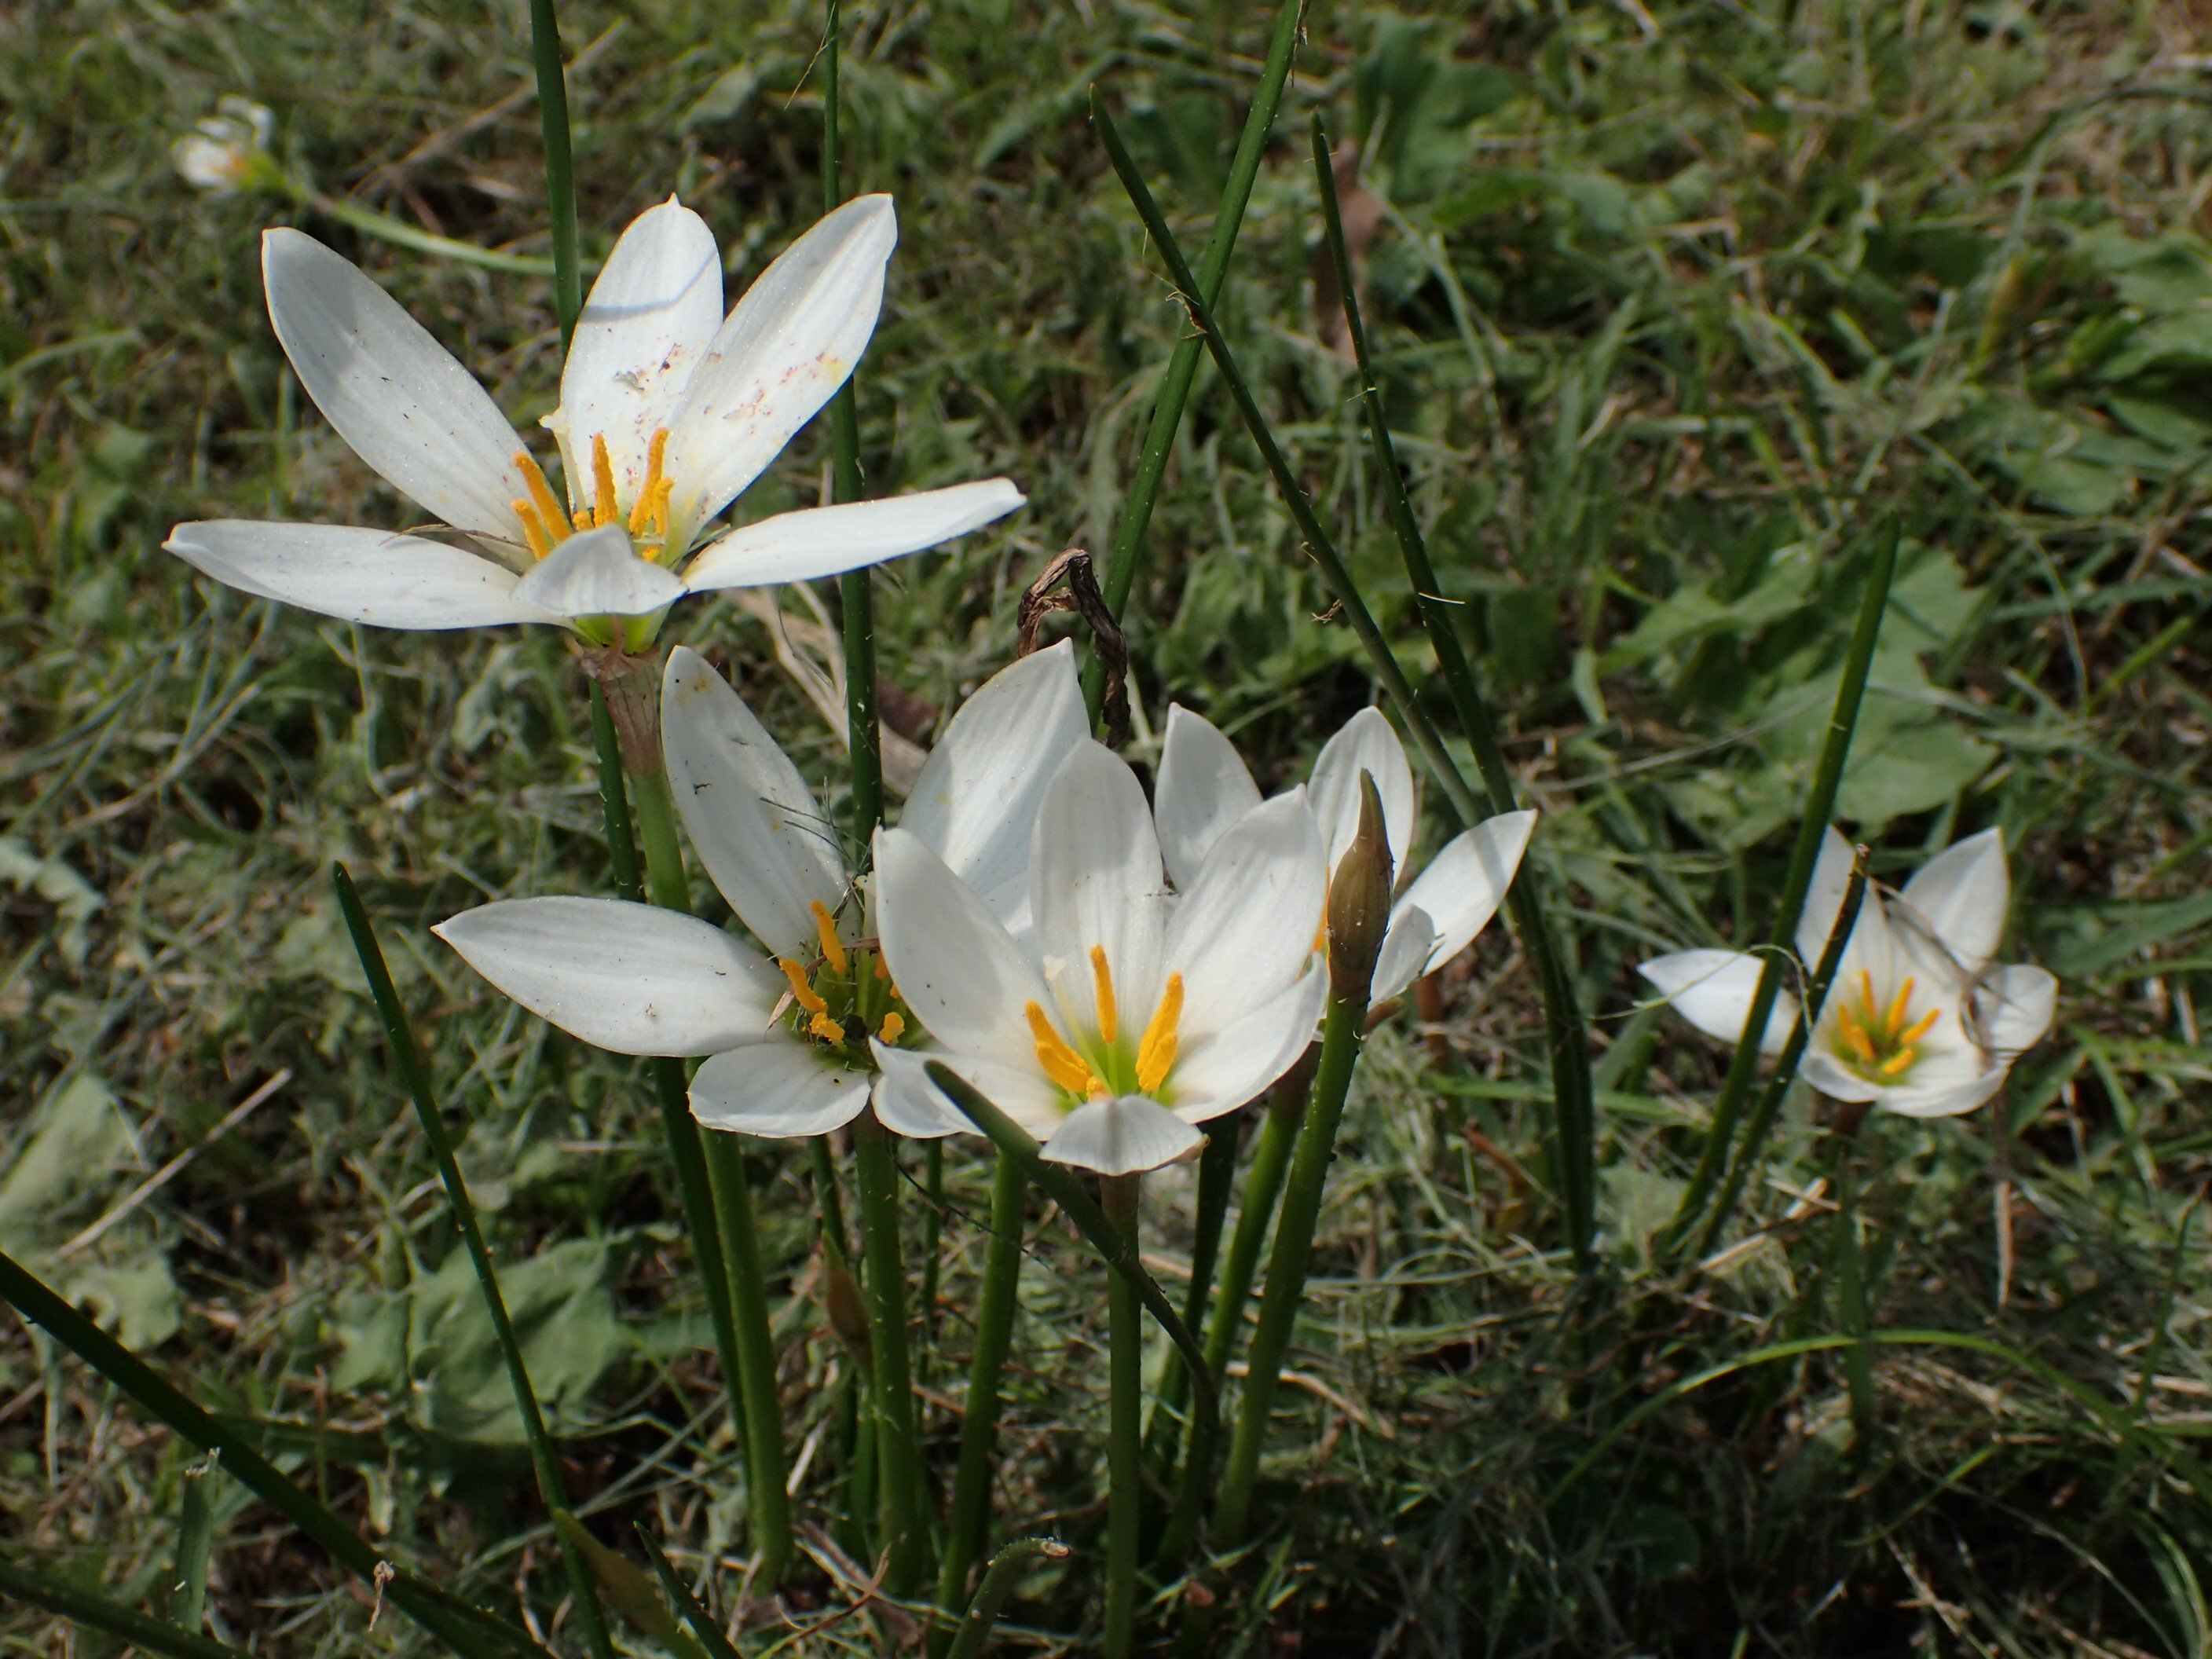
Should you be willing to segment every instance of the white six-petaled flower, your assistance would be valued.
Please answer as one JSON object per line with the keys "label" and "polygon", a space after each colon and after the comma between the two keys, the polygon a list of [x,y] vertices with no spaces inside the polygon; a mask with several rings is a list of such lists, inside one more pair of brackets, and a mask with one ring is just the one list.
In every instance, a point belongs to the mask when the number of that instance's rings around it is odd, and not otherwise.
{"label": "white six-petaled flower", "polygon": [[[1495,815],[1451,839],[1395,900],[1376,967],[1370,1000],[1377,1006],[1461,953],[1492,917],[1516,872],[1536,820],[1533,810]],[[1260,791],[1230,740],[1205,719],[1176,704],[1169,712],[1158,780],[1158,813],[1161,843],[1170,878],[1185,880],[1225,830],[1261,803]],[[1411,766],[1395,730],[1381,710],[1369,708],[1358,714],[1324,745],[1312,772],[1308,795],[1326,844],[1328,868],[1333,872],[1358,835],[1362,772],[1373,776],[1382,806],[1394,872],[1404,872],[1415,831],[1415,791]]]}
{"label": "white six-petaled flower", "polygon": [[969,1127],[926,1076],[925,1062],[940,1059],[1042,1142],[1044,1157],[1113,1176],[1158,1167],[1200,1144],[1198,1125],[1248,1103],[1279,1078],[1306,1048],[1326,994],[1326,976],[1312,950],[1323,911],[1327,867],[1315,818],[1297,791],[1239,816],[1171,893],[1152,811],[1127,763],[1087,738],[1063,763],[1044,794],[1028,864],[1030,933],[1024,940],[923,840],[905,828],[878,834],[875,860],[883,949],[904,1000],[933,1042],[927,1052],[878,1045],[884,1075],[876,1109],[888,1127],[911,1136],[938,1136]]}
{"label": "white six-petaled flower", "polygon": [[242,591],[358,623],[422,630],[531,622],[568,626],[598,641],[644,645],[669,605],[687,592],[825,577],[934,546],[1000,517],[1024,500],[1007,479],[779,514],[700,542],[708,528],[847,380],[875,328],[896,229],[890,198],[878,194],[844,204],[778,257],[724,318],[721,257],[705,222],[672,199],[641,215],[618,240],[580,314],[561,379],[562,405],[546,419],[564,458],[565,502],[481,385],[385,291],[341,256],[295,229],[264,234],[262,266],[271,324],[305,390],[342,437],[372,469],[472,545],[354,526],[223,520],[179,524],[165,545],[207,574]]}
{"label": "white six-petaled flower", "polygon": [[[1887,895],[1869,885],[1803,1057],[1800,1075],[1823,1094],[1913,1116],[1952,1115],[1973,1109],[1998,1091],[2014,1058],[2042,1038],[2055,1012],[2057,981],[2039,966],[1992,964],[2009,906],[2009,882],[2001,832],[1994,828],[1959,842],[1929,861],[1898,892]],[[1709,1035],[1734,1043],[1744,1032],[1761,969],[1758,957],[1717,948],[1672,953],[1639,965],[1638,970],[1684,1018]],[[1796,936],[1796,951],[1808,970],[1822,957],[1838,919],[1854,860],[1850,843],[1831,828],[1826,836]],[[1786,991],[1778,997],[1760,1042],[1763,1053],[1778,1054],[1800,1017],[1798,1001]]]}
{"label": "white six-petaled flower", "polygon": [[[550,897],[498,901],[453,917],[434,930],[487,980],[532,1012],[594,1046],[629,1054],[707,1057],[690,1083],[691,1110],[708,1127],[768,1137],[825,1134],[858,1115],[877,1084],[874,1054],[920,1040],[866,923],[866,907],[841,855],[839,838],[793,765],[731,687],[698,655],[681,647],[671,654],[663,685],[664,750],[679,811],[708,874],[766,955],[702,920],[647,905],[605,898]],[[1071,644],[1065,641],[1001,671],[963,703],[925,763],[903,815],[902,835],[956,872],[997,924],[1027,926],[1026,862],[1041,796],[1058,763],[1083,739],[1087,722]]]}

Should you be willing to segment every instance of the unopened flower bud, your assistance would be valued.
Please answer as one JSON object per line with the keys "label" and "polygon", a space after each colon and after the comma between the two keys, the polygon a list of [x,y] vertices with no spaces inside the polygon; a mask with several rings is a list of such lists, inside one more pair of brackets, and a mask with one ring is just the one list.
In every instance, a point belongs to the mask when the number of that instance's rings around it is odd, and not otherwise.
{"label": "unopened flower bud", "polygon": [[1369,994],[1376,962],[1387,929],[1395,873],[1379,793],[1372,775],[1363,770],[1360,776],[1361,803],[1358,831],[1332,872],[1326,905],[1331,992],[1339,998],[1364,1000]]}

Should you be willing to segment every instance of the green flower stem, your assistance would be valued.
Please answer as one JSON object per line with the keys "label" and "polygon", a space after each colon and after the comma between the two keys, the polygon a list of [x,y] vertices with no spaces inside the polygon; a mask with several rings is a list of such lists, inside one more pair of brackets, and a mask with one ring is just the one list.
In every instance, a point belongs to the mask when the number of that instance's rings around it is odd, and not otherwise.
{"label": "green flower stem", "polygon": [[862,1225],[878,1444],[878,1486],[885,1522],[885,1591],[895,1597],[910,1596],[923,1580],[928,1546],[918,1419],[912,1385],[908,1335],[905,1269],[900,1240],[896,1170],[889,1132],[866,1109],[852,1124]]}
{"label": "green flower stem", "polygon": [[[1194,337],[1179,339],[1166,368],[1108,561],[1103,592],[1109,610],[1119,619],[1125,609],[1143,559],[1147,529],[1205,344]],[[1297,44],[1306,0],[1285,0],[1279,8],[1260,83],[1244,123],[1199,270],[1197,285],[1208,307],[1218,301],[1269,134],[1273,125]],[[1085,668],[1085,696],[1095,718],[1103,696],[1104,665],[1094,656]]]}
{"label": "green flower stem", "polygon": [[989,1238],[975,1321],[975,1331],[938,1598],[939,1609],[949,1619],[962,1606],[973,1563],[983,1547],[988,1534],[1002,1369],[1010,1347],[1021,1263],[1026,1182],[1020,1163],[1001,1152],[996,1158],[992,1186]]}
{"label": "green flower stem", "polygon": [[[663,1058],[650,1062],[664,1121],[727,1380],[746,1451],[749,1499],[762,1583],[774,1586],[789,1559],[792,1539],[781,1424],[766,1288],[742,1158],[734,1138],[702,1133],[690,1111],[684,1068],[679,1060]],[[631,810],[643,850],[647,891],[654,905],[689,915],[690,904],[673,799],[662,757],[659,721],[659,665],[655,659],[610,654],[593,659],[593,672],[606,696]]]}
{"label": "green flower stem", "polygon": [[[332,879],[338,903],[384,1026],[392,1064],[414,1106],[445,1188],[448,1206],[470,1259],[508,1375],[542,1499],[552,1516],[573,1516],[557,1455],[547,1430],[475,1211],[431,1086],[424,1060],[365,908],[343,863],[332,865]],[[612,1659],[605,1616],[589,1565],[564,1534],[561,1539],[562,1558],[586,1644],[599,1659]]]}
{"label": "green flower stem", "polygon": [[496,1650],[532,1659],[553,1659],[526,1632],[410,1570],[396,1568],[353,1528],[282,1473],[255,1448],[243,1426],[227,1424],[203,1410],[10,1256],[0,1251],[0,1297],[69,1349],[152,1416],[204,1452],[216,1453],[226,1470],[367,1585],[379,1585],[395,1607],[467,1659]]}
{"label": "green flower stem", "polygon": [[826,1260],[833,1266],[844,1267],[848,1261],[848,1235],[830,1139],[828,1136],[809,1137],[807,1143],[817,1209],[820,1239]]}
{"label": "green flower stem", "polygon": [[1893,521],[1886,535],[1878,536],[1828,728],[1803,811],[1753,1002],[1729,1066],[1692,1176],[1659,1248],[1662,1259],[1671,1259],[1702,1214],[1730,1152],[1738,1118],[1757,1073],[1763,1035],[1781,987],[1784,959],[1794,952],[1794,941],[1824,837],[1832,816],[1895,570],[1900,531]]}
{"label": "green flower stem", "polygon": [[[1515,781],[1498,739],[1497,727],[1433,567],[1389,433],[1358,298],[1358,284],[1343,232],[1330,149],[1321,115],[1314,115],[1311,138],[1325,228],[1362,389],[1363,406],[1376,468],[1404,566],[1456,714],[1496,812],[1511,811],[1517,805]],[[1572,977],[1565,969],[1530,872],[1525,872],[1509,888],[1507,904],[1543,995],[1556,1115],[1556,1174],[1577,1257],[1586,1265],[1595,1221],[1595,1092],[1589,1070],[1586,1035]]]}
{"label": "green flower stem", "polygon": [[1025,1572],[1037,1559],[1064,1559],[1070,1553],[1066,1546],[1053,1539],[1021,1539],[1010,1541],[993,1557],[982,1581],[962,1621],[945,1659],[980,1659],[999,1613]]}
{"label": "green flower stem", "polygon": [[[874,830],[882,819],[883,793],[871,568],[864,566],[839,577],[846,676],[851,787],[851,823],[857,861],[866,860]],[[822,165],[825,214],[842,204],[839,82],[841,21],[840,0],[828,0],[823,51],[823,153]],[[849,376],[831,399],[829,410],[832,458],[831,496],[838,503],[858,501],[862,490],[854,376]]]}
{"label": "green flower stem", "polygon": [[1331,994],[1310,1107],[1298,1133],[1267,1273],[1216,1516],[1214,1547],[1224,1553],[1240,1547],[1248,1539],[1251,1498],[1282,1364],[1286,1356],[1300,1304],[1340,1121],[1364,1037],[1367,999],[1364,992]]}
{"label": "green flower stem", "polygon": [[739,1364],[749,1480],[748,1498],[759,1559],[756,1577],[765,1587],[778,1584],[789,1561],[793,1540],[775,1362],[766,1288],[740,1140],[734,1135],[708,1130],[702,1135],[708,1181],[719,1217]]}
{"label": "green flower stem", "polygon": [[1071,1169],[1042,1159],[1037,1140],[948,1066],[933,1060],[927,1072],[941,1092],[993,1142],[1001,1158],[1012,1158],[1028,1181],[1041,1188],[1085,1237],[1111,1272],[1127,1282],[1140,1303],[1168,1335],[1194,1380],[1194,1459],[1202,1464],[1208,1461],[1219,1422],[1218,1394],[1195,1338],[1173,1304],[1144,1267],[1128,1237],[1109,1218]]}
{"label": "green flower stem", "polygon": [[553,0],[530,0],[532,51],[541,118],[555,276],[555,306],[565,356],[581,305],[576,202],[562,53]]}
{"label": "green flower stem", "polygon": [[596,678],[587,681],[598,780],[611,866],[618,896],[635,902],[643,901],[643,889],[624,777],[620,743],[603,689]]}
{"label": "green flower stem", "polygon": [[[1194,1331],[1203,1328],[1218,1262],[1221,1237],[1234,1184],[1239,1143],[1238,1121],[1233,1115],[1213,1121],[1200,1157],[1191,1272],[1183,1306],[1184,1321]],[[1165,1374],[1145,1437],[1149,1455],[1172,1469],[1171,1448],[1189,1395],[1189,1376],[1179,1359]]]}
{"label": "green flower stem", "polygon": [[169,1659],[252,1659],[243,1650],[178,1625],[155,1619],[64,1582],[0,1559],[0,1596],[20,1601]]}
{"label": "green flower stem", "polygon": [[[1120,1275],[1109,1273],[1108,1281],[1109,1340],[1109,1535],[1103,1650],[1107,1659],[1127,1659],[1133,1650],[1143,1501],[1142,1417],[1144,1323],[1141,1307],[1130,1284]],[[1133,1174],[1105,1177],[1101,1186],[1101,1208],[1132,1255],[1137,1254],[1141,1175]]]}
{"label": "green flower stem", "polygon": [[1800,1018],[1747,1125],[1739,1152],[1692,1252],[1700,1258],[1711,1251],[1735,1209],[1789,1088],[1795,1079],[1812,1030],[1816,1024],[1856,923],[1867,890],[1863,856],[1855,860],[1836,924],[1805,994]]}

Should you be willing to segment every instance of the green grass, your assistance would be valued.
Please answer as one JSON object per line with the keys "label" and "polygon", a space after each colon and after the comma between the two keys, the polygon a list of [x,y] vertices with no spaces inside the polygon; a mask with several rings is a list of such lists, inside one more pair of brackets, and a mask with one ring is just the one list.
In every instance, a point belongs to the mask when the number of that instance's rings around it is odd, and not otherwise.
{"label": "green grass", "polygon": [[[2212,1493],[2191,1485],[2212,1365],[2203,1319],[2204,1123],[2212,1054],[2193,1001],[2212,970],[2204,459],[2212,450],[2212,256],[2198,225],[2212,144],[2192,17],[2179,7],[1656,3],[1316,9],[1221,309],[1242,361],[1404,657],[1425,663],[1345,363],[1321,341],[1306,118],[1364,144],[1366,187],[1386,206],[1367,265],[1369,315],[1401,452],[1449,594],[1508,718],[1508,752],[1545,817],[1533,854],[1596,1015],[1603,1283],[1577,1286],[1558,1235],[1540,1147],[1542,1013],[1508,935],[1494,929],[1448,978],[1434,1032],[1378,1040],[1349,1111],[1259,1512],[1274,1525],[1238,1579],[1224,1652],[2197,1655],[2209,1651]],[[606,887],[580,680],[550,634],[403,637],[246,601],[157,550],[174,520],[226,514],[399,524],[410,514],[344,450],[290,384],[260,309],[255,240],[274,202],[202,199],[169,169],[170,138],[242,91],[276,108],[279,150],[317,184],[488,247],[547,252],[523,12],[514,5],[186,8],[95,0],[0,13],[0,1243],[116,1320],[383,1546],[493,1597],[559,1598],[559,1565],[433,1172],[329,896],[325,872],[346,860],[469,1127],[461,1148],[574,1492],[597,1535],[638,1560],[640,1521],[726,1610],[745,1506],[641,1072],[520,1014],[434,945],[428,924],[485,896]],[[1103,88],[1179,232],[1194,246],[1265,46],[1255,8],[1024,7],[984,0],[857,9],[844,64],[848,180],[896,192],[902,228],[885,320],[863,367],[860,426],[871,493],[1006,471],[1033,503],[949,556],[923,556],[878,586],[888,677],[925,716],[1012,652],[1013,598],[1045,558],[1103,548],[1180,317],[1084,118]],[[1763,1240],[1696,1279],[1660,1274],[1648,1253],[1694,1156],[1723,1058],[1669,1017],[1641,1017],[1629,964],[1673,945],[1749,939],[1770,914],[1871,536],[1896,514],[1905,534],[1883,651],[1842,798],[1894,878],[1955,835],[2001,823],[2014,850],[2012,957],[2043,961],[2066,982],[2052,1036],[2015,1070],[2003,1117],[1869,1124],[1856,1151],[1872,1322],[1982,1346],[1896,1343],[1873,1355],[1875,1432],[1854,1431],[1844,1364],[1801,1350],[1662,1399],[1672,1385],[1837,1323],[1835,1237],[1819,1205],[1794,1200],[1823,1170],[1801,1096],[1746,1218]],[[1133,604],[1134,755],[1176,698],[1246,744],[1271,780],[1301,773],[1370,684],[1211,370],[1202,370]],[[811,8],[564,8],[572,50],[619,26],[571,85],[587,255],[672,188],[708,216],[742,281],[818,210]],[[0,1547],[137,1604],[161,1607],[192,1460],[84,1370],[0,1322]],[[1012,1604],[1033,1646],[1079,1650],[1092,1630],[1104,1524],[1104,1282],[1077,1241],[1044,1235],[1022,1283],[996,1535],[1054,1529],[1078,1547]],[[217,1474],[212,1629],[270,1655],[422,1650]],[[309,212],[479,373],[519,425],[553,399],[557,340],[548,284],[366,242]],[[753,1159],[793,1445],[835,1411],[803,1154],[764,1145]],[[948,1470],[986,1206],[986,1165],[964,1146],[948,1158],[941,1303],[926,1344],[927,1431]],[[830,732],[776,665],[766,629],[720,600],[678,615],[672,633],[733,673],[811,775],[842,775]],[[77,1250],[53,1254],[281,1071],[289,1079],[154,1196]],[[1185,1258],[1189,1177],[1149,1183],[1148,1228],[1164,1277]],[[810,431],[747,509],[814,500],[827,433]],[[70,1651],[42,1613],[0,1608],[0,1651]],[[876,1650],[863,1621],[826,1629],[804,1651]]]}

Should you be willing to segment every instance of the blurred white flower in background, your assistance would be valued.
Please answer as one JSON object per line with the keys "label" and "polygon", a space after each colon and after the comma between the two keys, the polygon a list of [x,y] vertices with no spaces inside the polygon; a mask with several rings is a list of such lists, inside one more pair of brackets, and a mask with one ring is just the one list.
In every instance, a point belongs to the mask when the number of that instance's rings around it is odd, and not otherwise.
{"label": "blurred white flower in background", "polygon": [[216,113],[197,123],[194,131],[173,141],[170,150],[173,164],[187,183],[211,196],[222,196],[281,183],[281,173],[268,148],[274,131],[274,115],[267,106],[241,96],[228,94],[218,101]]}

